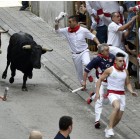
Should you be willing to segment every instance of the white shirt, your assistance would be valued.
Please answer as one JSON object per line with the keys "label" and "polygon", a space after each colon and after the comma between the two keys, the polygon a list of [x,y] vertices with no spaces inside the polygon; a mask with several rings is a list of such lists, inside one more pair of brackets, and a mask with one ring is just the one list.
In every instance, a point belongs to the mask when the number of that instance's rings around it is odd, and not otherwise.
{"label": "white shirt", "polygon": [[108,37],[107,44],[110,44],[116,47],[121,48],[122,46],[122,37],[123,31],[118,31],[118,29],[123,25],[121,24],[117,24],[114,22],[113,22],[109,24],[108,29]]}
{"label": "white shirt", "polygon": [[104,21],[101,19],[99,19],[99,23],[97,24],[97,23],[92,15],[93,13],[96,17],[97,15],[97,10],[102,8],[100,6],[100,5],[98,1],[86,1],[86,8],[88,12],[91,17],[92,23],[92,29],[95,29],[96,27],[97,26],[97,27],[102,26],[104,25]]}
{"label": "white shirt", "polygon": [[125,70],[121,71],[117,71],[114,67],[115,66],[112,66],[113,70],[111,74],[107,77],[107,89],[109,90],[124,91],[125,91],[124,86],[125,88],[125,80],[127,76],[126,71]]}
{"label": "white shirt", "polygon": [[[99,3],[99,1],[85,1],[86,3],[86,8],[89,14],[91,15],[92,14],[97,14],[94,12],[98,10],[98,9],[102,9]],[[91,10],[94,9],[95,11]]]}
{"label": "white shirt", "polygon": [[120,10],[120,9],[119,5],[117,1],[100,1],[99,3],[102,8],[104,13],[110,13],[110,14],[114,12],[119,12]]}
{"label": "white shirt", "polygon": [[87,49],[88,48],[88,44],[86,42],[86,38],[89,39],[93,40],[96,36],[93,34],[87,29],[83,27],[80,27],[78,31],[73,33],[68,32],[68,27],[64,28],[63,28],[56,30],[57,33],[61,33],[67,38],[71,52],[74,53],[78,53],[83,51]]}

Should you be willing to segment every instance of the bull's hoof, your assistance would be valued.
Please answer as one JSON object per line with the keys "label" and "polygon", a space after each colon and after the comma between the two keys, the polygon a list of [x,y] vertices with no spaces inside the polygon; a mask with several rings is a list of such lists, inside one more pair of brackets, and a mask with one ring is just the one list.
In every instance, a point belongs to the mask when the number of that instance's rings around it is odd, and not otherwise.
{"label": "bull's hoof", "polygon": [[9,80],[10,83],[13,83],[14,82],[14,78],[12,76]]}
{"label": "bull's hoof", "polygon": [[2,78],[2,79],[6,79],[7,75],[8,74],[3,73]]}
{"label": "bull's hoof", "polygon": [[32,79],[32,75],[29,75],[28,78],[31,79]]}
{"label": "bull's hoof", "polygon": [[28,91],[27,87],[22,87],[22,91]]}

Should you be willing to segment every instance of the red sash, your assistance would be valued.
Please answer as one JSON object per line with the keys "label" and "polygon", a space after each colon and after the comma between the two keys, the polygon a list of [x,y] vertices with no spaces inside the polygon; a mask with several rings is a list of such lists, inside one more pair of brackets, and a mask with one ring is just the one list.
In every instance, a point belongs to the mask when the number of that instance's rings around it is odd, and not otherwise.
{"label": "red sash", "polygon": [[[122,95],[125,95],[125,92],[123,91],[109,90],[107,90],[107,92],[108,94],[111,93]],[[107,95],[107,96],[108,96],[108,95]]]}

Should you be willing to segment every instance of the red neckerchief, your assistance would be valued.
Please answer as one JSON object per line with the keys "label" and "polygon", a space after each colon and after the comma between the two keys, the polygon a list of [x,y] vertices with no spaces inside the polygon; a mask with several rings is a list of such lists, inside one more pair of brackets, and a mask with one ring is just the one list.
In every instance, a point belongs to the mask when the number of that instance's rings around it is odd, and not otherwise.
{"label": "red neckerchief", "polygon": [[68,27],[70,28],[68,28],[68,32],[73,33],[73,32],[77,32],[79,30],[80,26],[80,25],[77,26],[73,28]]}
{"label": "red neckerchief", "polygon": [[126,68],[126,64],[124,60],[124,64],[123,67],[119,68],[116,66],[116,63],[113,64],[114,68],[120,71],[122,71]]}
{"label": "red neckerchief", "polygon": [[109,59],[109,56],[105,56],[102,54],[98,54],[98,56],[103,58],[107,60]]}

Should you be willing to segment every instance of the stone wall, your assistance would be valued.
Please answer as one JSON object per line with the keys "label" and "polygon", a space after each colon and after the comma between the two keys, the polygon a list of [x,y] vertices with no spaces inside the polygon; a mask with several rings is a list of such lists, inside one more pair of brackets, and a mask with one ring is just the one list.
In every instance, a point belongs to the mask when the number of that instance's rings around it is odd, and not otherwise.
{"label": "stone wall", "polygon": [[[49,25],[54,26],[54,20],[56,16],[58,16],[59,13],[63,11],[68,13],[68,15],[72,15],[73,13],[73,2],[71,1],[32,1],[31,4],[31,8],[32,12],[38,16],[39,16],[49,24]],[[67,24],[67,19],[66,17],[63,21],[62,19],[60,26],[66,26]]]}

